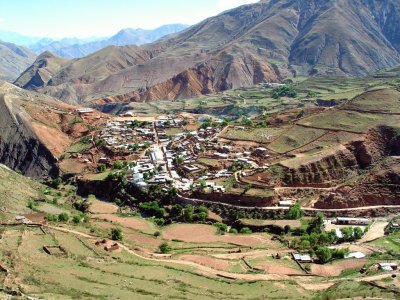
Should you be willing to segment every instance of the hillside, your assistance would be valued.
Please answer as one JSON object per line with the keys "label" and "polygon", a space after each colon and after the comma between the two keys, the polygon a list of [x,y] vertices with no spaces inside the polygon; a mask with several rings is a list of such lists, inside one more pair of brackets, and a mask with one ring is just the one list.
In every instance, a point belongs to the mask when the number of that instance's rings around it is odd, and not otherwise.
{"label": "hillside", "polygon": [[20,171],[24,175],[37,178],[52,176],[57,176],[59,173],[58,160],[64,152],[74,141],[80,138],[89,131],[86,122],[94,124],[93,119],[85,120],[76,115],[75,111],[75,107],[67,105],[62,102],[47,96],[34,93],[21,89],[11,84],[4,82],[0,82],[0,128],[2,128],[0,135],[0,163],[4,164],[16,171]]}
{"label": "hillside", "polygon": [[5,80],[11,82],[18,78],[18,76],[34,62],[36,56],[33,52],[26,48],[18,46],[13,44],[0,41],[0,80]]}
{"label": "hillside", "polygon": [[[37,182],[31,179],[25,177],[16,173],[4,165],[0,164],[0,201],[1,206],[0,213],[0,220],[2,221],[6,218],[11,217],[17,214],[29,213],[31,210],[27,208],[28,202],[30,200],[39,200],[41,196],[40,191],[43,186]],[[18,182],[19,189],[15,189],[15,183]]]}
{"label": "hillside", "polygon": [[[141,101],[190,97],[259,83],[265,81],[278,81],[293,74],[302,75],[335,75],[346,76],[353,75],[362,76],[400,63],[398,26],[400,17],[400,4],[393,0],[378,1],[374,0],[363,1],[360,8],[359,1],[351,0],[343,1],[335,0],[323,1],[315,0],[306,2],[290,0],[283,1],[262,1],[258,3],[237,8],[208,19],[188,29],[181,33],[144,47],[150,54],[147,60],[135,65],[130,64],[114,69],[101,78],[82,82],[82,73],[74,73],[68,68],[69,64],[79,65],[79,69],[84,70],[85,75],[91,77],[91,56],[72,61],[54,71],[50,82],[37,87],[38,91],[57,96],[64,100],[74,101],[78,98],[87,101],[95,100],[99,103],[114,101]],[[20,86],[26,85],[17,79],[16,84]],[[33,77],[37,72],[28,71]],[[139,51],[130,49],[127,53]],[[124,59],[123,55],[117,59]]]}

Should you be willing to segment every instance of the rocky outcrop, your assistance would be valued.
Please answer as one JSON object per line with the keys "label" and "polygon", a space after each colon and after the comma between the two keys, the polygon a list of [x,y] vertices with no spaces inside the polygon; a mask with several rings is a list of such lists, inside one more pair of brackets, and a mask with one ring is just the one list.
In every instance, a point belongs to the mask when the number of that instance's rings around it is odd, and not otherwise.
{"label": "rocky outcrop", "polygon": [[14,170],[22,172],[26,176],[37,178],[43,178],[49,176],[58,176],[57,160],[39,139],[26,121],[23,116],[23,112],[15,113],[12,103],[7,103],[3,95],[0,95],[0,102],[0,163],[5,165]]}
{"label": "rocky outcrop", "polygon": [[389,205],[400,205],[400,160],[397,155],[399,150],[398,146],[400,141],[400,136],[395,129],[388,127],[379,127],[378,129],[372,130],[368,133],[364,143],[353,143],[349,146],[354,152],[359,168],[360,179],[351,185],[342,186],[331,192],[321,194],[319,200],[315,203],[315,207],[323,209],[340,208],[349,208],[366,206]]}
{"label": "rocky outcrop", "polygon": [[348,178],[353,177],[361,171],[366,170],[379,163],[384,157],[394,155],[399,152],[398,147],[400,142],[400,138],[396,130],[390,127],[382,126],[371,130],[366,134],[363,140],[354,141],[349,143],[346,148],[335,153],[324,157],[320,160],[294,168],[283,167],[282,185],[286,186],[299,187],[303,186],[324,187],[334,186]]}

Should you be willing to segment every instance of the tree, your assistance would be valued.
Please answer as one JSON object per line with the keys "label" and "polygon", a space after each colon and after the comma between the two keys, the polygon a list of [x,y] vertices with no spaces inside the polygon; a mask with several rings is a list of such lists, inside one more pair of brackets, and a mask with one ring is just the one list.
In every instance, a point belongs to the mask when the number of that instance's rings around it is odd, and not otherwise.
{"label": "tree", "polygon": [[88,213],[91,205],[90,201],[86,200],[87,201],[81,200],[80,200],[73,203],[73,207],[77,210],[83,213]]}
{"label": "tree", "polygon": [[123,238],[122,230],[119,228],[113,228],[111,231],[111,239],[115,241],[121,241]]}
{"label": "tree", "polygon": [[117,170],[121,170],[123,168],[123,164],[120,160],[116,160],[118,161],[115,161],[113,165],[113,169]]}
{"label": "tree", "polygon": [[308,239],[304,239],[300,242],[299,247],[301,250],[305,250],[310,249],[311,245],[309,240]]}
{"label": "tree", "polygon": [[252,232],[252,230],[251,229],[247,227],[244,227],[240,229],[240,233],[243,234],[251,234]]}
{"label": "tree", "polygon": [[332,250],[328,249],[330,248],[323,247],[319,247],[315,252],[318,258],[321,263],[325,263],[329,262],[332,258]]}
{"label": "tree", "polygon": [[171,213],[170,211],[172,217],[175,218],[180,218],[182,216],[183,208],[180,204],[176,204],[172,206],[171,211]]}
{"label": "tree", "polygon": [[193,218],[194,210],[192,205],[188,204],[184,209],[183,213],[184,219],[187,222],[192,222],[193,220]]}
{"label": "tree", "polygon": [[67,222],[69,219],[69,217],[67,213],[62,213],[58,215],[58,221],[61,222]]}
{"label": "tree", "polygon": [[343,248],[341,249],[337,249],[332,253],[332,257],[339,259],[344,259],[346,255],[350,252],[348,248]]}
{"label": "tree", "polygon": [[351,240],[352,238],[353,240],[353,228],[349,227],[344,228],[340,229],[343,235],[343,239],[347,241]]}
{"label": "tree", "polygon": [[106,171],[106,165],[104,164],[98,164],[97,168],[98,172],[102,173]]}
{"label": "tree", "polygon": [[214,222],[214,226],[218,228],[218,230],[220,233],[227,232],[228,228],[229,227],[225,224],[220,222],[216,222],[215,224]]}
{"label": "tree", "polygon": [[354,238],[357,240],[361,239],[362,238],[364,234],[363,230],[359,227],[355,227],[353,230],[354,234]]}
{"label": "tree", "polygon": [[300,219],[304,216],[304,212],[301,207],[300,204],[297,203],[291,207],[290,208],[286,215],[287,218],[291,220],[296,220]]}
{"label": "tree", "polygon": [[169,244],[165,242],[159,245],[159,249],[160,253],[164,254],[169,253],[172,249],[169,245]]}
{"label": "tree", "polygon": [[74,215],[72,221],[74,224],[79,224],[80,223],[82,218],[81,217],[80,215]]}
{"label": "tree", "polygon": [[52,181],[51,186],[54,188],[58,189],[59,187],[62,183],[62,179],[59,177],[58,177]]}
{"label": "tree", "polygon": [[247,184],[244,188],[243,195],[246,194],[250,189],[251,191],[252,185],[251,184]]}
{"label": "tree", "polygon": [[307,229],[307,232],[310,234],[314,232],[319,234],[322,233],[324,224],[324,215],[321,213],[317,213],[317,215],[312,221],[309,225]]}
{"label": "tree", "polygon": [[165,219],[163,218],[157,218],[153,219],[153,221],[157,226],[161,227],[165,225]]}
{"label": "tree", "polygon": [[199,213],[206,213],[207,215],[208,211],[208,208],[204,206],[203,207],[202,205],[198,207],[197,210]]}

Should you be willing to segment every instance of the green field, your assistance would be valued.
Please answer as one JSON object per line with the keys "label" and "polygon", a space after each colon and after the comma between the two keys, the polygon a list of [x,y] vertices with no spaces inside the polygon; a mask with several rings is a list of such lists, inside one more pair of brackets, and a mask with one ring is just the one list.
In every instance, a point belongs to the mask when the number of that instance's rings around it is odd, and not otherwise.
{"label": "green field", "polygon": [[339,130],[354,132],[359,133],[364,133],[369,129],[376,126],[385,124],[388,125],[392,124],[396,122],[396,118],[382,115],[367,113],[362,113],[353,111],[337,110],[330,110],[323,113],[313,116],[311,116],[300,121],[299,124],[306,126],[316,127],[324,129]]}
{"label": "green field", "polygon": [[306,128],[298,126],[295,126],[292,128],[268,146],[268,148],[276,152],[281,153],[285,153],[292,150],[300,147],[317,139],[318,138],[323,136],[327,132],[324,130],[310,128]]}
{"label": "green field", "polygon": [[230,129],[224,133],[221,137],[234,140],[252,141],[260,143],[268,143],[285,130],[285,128],[276,128],[270,127],[272,128],[258,128],[245,130],[239,129]]}

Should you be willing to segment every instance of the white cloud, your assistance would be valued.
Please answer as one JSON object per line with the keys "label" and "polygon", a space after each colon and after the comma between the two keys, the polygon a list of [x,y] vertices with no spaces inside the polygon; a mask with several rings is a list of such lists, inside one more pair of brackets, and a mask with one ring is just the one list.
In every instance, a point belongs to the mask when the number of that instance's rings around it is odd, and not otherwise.
{"label": "white cloud", "polygon": [[5,22],[5,19],[1,17],[0,18],[0,24]]}
{"label": "white cloud", "polygon": [[240,6],[241,5],[253,3],[259,2],[259,0],[218,0],[217,4],[220,9],[229,9]]}

